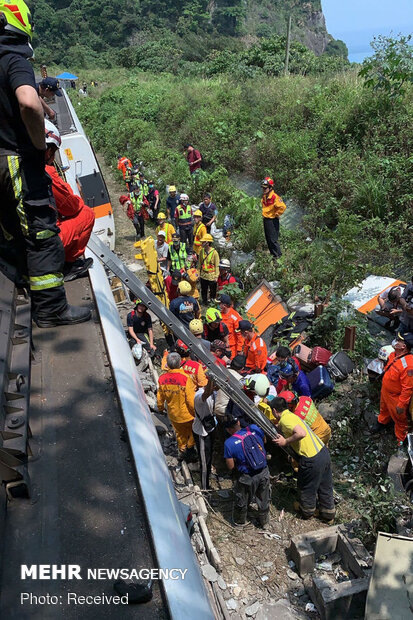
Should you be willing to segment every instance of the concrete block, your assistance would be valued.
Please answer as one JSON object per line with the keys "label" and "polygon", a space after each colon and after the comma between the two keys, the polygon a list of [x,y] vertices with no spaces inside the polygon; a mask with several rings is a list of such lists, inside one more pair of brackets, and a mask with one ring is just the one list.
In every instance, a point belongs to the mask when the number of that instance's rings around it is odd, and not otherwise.
{"label": "concrete block", "polygon": [[396,455],[392,455],[390,459],[388,464],[387,473],[393,483],[395,491],[403,493],[405,492],[404,484],[406,476],[406,471],[409,460],[408,456],[402,457]]}
{"label": "concrete block", "polygon": [[313,588],[311,592],[311,597],[321,616],[322,620],[351,620],[364,617],[364,610],[369,582],[369,578],[357,579],[335,584],[329,579],[313,577]]}
{"label": "concrete block", "polygon": [[318,556],[331,554],[336,550],[338,537],[338,526],[331,526],[331,527],[297,536],[292,538],[289,551],[289,555],[296,565],[298,573],[302,576],[308,573],[312,573],[315,566],[315,560]]}

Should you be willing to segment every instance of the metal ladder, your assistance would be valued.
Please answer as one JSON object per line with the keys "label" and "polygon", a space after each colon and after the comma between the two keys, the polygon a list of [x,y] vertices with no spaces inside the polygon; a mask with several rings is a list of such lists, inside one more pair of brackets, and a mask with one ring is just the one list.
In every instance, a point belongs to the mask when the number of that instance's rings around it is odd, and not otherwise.
{"label": "metal ladder", "polygon": [[260,426],[269,437],[274,438],[280,437],[277,430],[264,414],[257,409],[252,402],[243,392],[236,378],[232,376],[224,366],[217,365],[216,361],[202,346],[192,334],[159,300],[124,264],[93,232],[87,246],[101,261],[105,267],[116,275],[157,317],[163,323],[179,338],[183,341],[196,356],[208,369],[208,375],[212,377],[217,386],[225,392],[227,396],[243,410],[256,424]]}

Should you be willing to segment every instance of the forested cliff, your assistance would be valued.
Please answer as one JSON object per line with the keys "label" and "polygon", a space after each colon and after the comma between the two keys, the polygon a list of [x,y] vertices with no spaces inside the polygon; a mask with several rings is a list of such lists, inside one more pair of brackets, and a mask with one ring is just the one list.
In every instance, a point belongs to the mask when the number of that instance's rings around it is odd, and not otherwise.
{"label": "forested cliff", "polygon": [[288,16],[292,15],[292,39],[302,43],[317,55],[324,53],[346,56],[345,43],[335,41],[327,32],[320,0],[140,0],[119,0],[115,3],[103,3],[99,0],[33,0],[31,4],[35,22],[35,44],[38,58],[45,63],[62,63],[73,66],[90,66],[94,64],[109,66],[124,62],[129,50],[133,54],[137,47],[144,47],[142,52],[150,56],[153,44],[169,42],[174,48],[182,49],[184,61],[197,61],[211,51],[229,49],[238,51],[249,47],[261,39],[286,33]]}

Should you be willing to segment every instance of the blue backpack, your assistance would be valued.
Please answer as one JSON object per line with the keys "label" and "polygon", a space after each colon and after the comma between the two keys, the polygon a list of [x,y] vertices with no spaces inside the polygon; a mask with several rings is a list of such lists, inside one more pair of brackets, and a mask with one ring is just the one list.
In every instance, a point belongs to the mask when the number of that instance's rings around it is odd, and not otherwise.
{"label": "blue backpack", "polygon": [[251,433],[250,428],[245,427],[246,434],[240,435],[235,433],[232,437],[238,437],[241,441],[246,462],[249,468],[255,471],[263,469],[267,465],[266,454],[259,442],[253,433]]}

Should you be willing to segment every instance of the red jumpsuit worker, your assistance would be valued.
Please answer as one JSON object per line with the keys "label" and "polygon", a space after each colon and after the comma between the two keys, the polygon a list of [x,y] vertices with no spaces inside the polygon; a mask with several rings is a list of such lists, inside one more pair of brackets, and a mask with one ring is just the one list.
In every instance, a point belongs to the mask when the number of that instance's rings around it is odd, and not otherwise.
{"label": "red jumpsuit worker", "polygon": [[52,189],[55,200],[58,213],[58,219],[57,223],[60,229],[59,235],[64,246],[65,254],[65,261],[68,263],[74,263],[84,252],[90,237],[95,221],[95,216],[93,210],[84,203],[80,196],[75,195],[69,185],[59,175],[53,166],[47,165],[46,170],[52,180]]}
{"label": "red jumpsuit worker", "polygon": [[413,395],[413,355],[411,352],[413,345],[413,334],[409,333],[399,337],[399,341],[394,345],[395,352],[390,354],[388,361],[383,374],[380,404],[380,413],[378,417],[378,424],[387,425],[393,419],[395,426],[395,434],[400,447],[406,438],[409,428],[409,419],[408,415],[409,405]]}

